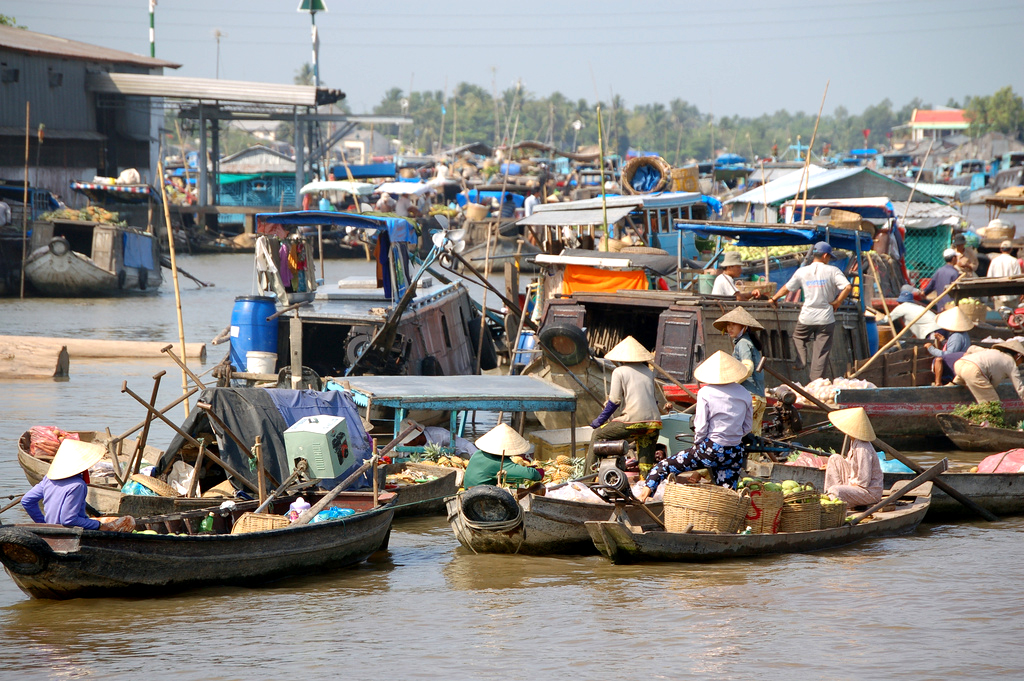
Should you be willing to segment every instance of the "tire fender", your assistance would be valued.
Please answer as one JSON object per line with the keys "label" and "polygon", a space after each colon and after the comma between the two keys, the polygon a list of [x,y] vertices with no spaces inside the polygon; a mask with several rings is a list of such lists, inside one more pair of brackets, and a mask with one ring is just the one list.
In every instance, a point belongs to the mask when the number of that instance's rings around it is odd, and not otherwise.
{"label": "tire fender", "polygon": [[45,541],[33,533],[17,527],[0,527],[0,562],[11,572],[24,575],[33,575],[45,570],[54,555],[53,551]]}
{"label": "tire fender", "polygon": [[585,332],[578,327],[566,324],[545,326],[538,335],[538,339],[545,354],[555,357],[567,366],[573,366],[579,364],[589,358],[590,354],[588,340]]}
{"label": "tire fender", "polygon": [[470,488],[461,494],[460,499],[461,508],[466,517],[473,521],[480,522],[502,522],[514,519],[520,513],[518,503],[508,490],[491,485],[479,485]]}

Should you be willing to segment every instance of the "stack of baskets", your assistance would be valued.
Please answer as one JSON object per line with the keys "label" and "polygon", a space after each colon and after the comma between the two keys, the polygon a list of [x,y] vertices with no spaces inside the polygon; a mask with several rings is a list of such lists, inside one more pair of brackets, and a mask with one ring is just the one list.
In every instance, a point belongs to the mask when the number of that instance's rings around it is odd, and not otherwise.
{"label": "stack of baskets", "polygon": [[769,490],[764,489],[762,483],[756,483],[747,487],[750,501],[748,510],[745,519],[746,526],[751,528],[752,533],[763,534],[775,534],[779,531],[781,515],[784,503],[784,496],[781,491]]}
{"label": "stack of baskets", "polygon": [[779,532],[801,532],[821,529],[821,513],[820,494],[815,491],[803,491],[785,495],[783,508],[781,514]]}
{"label": "stack of baskets", "polygon": [[847,509],[847,503],[839,503],[821,504],[821,511],[820,529],[828,529],[837,528],[843,525],[846,519]]}
{"label": "stack of baskets", "polygon": [[667,532],[685,532],[688,528],[697,531],[733,534],[744,528],[750,502],[749,496],[721,486],[706,484],[681,484],[670,481],[665,485],[664,504],[665,524]]}

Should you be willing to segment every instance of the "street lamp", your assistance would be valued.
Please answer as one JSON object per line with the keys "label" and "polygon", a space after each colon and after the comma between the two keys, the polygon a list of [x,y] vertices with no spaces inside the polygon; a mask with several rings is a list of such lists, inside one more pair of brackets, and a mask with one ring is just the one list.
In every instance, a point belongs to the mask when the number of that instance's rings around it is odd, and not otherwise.
{"label": "street lamp", "polygon": [[314,86],[319,88],[320,83],[318,67],[318,61],[319,41],[317,28],[315,22],[315,15],[317,11],[328,12],[327,8],[324,0],[301,0],[301,1],[296,11],[303,12],[309,12],[311,16],[312,58],[312,64],[314,80]]}

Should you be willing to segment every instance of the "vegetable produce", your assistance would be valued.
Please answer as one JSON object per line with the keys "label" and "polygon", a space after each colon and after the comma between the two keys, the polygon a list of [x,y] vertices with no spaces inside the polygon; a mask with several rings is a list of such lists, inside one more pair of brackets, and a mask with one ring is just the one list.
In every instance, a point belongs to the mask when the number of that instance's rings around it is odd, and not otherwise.
{"label": "vegetable produce", "polygon": [[125,221],[121,221],[118,213],[114,212],[108,211],[98,206],[88,206],[81,210],[77,210],[69,208],[65,208],[45,213],[39,218],[44,221],[61,220],[86,221],[122,226],[128,225]]}
{"label": "vegetable produce", "polygon": [[1005,411],[1002,403],[997,401],[980,404],[962,404],[955,407],[952,413],[966,419],[972,423],[978,425],[1000,428],[1005,428]]}

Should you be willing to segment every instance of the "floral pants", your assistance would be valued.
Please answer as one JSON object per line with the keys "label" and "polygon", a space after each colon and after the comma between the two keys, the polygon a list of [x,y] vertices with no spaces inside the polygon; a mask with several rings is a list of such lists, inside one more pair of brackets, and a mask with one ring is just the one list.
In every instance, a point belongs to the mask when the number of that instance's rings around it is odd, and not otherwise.
{"label": "floral pants", "polygon": [[736,489],[746,461],[746,450],[742,445],[726,446],[716,443],[706,437],[689,450],[667,458],[655,464],[647,476],[645,483],[652,491],[669,475],[706,468],[710,471],[713,483],[725,487]]}

